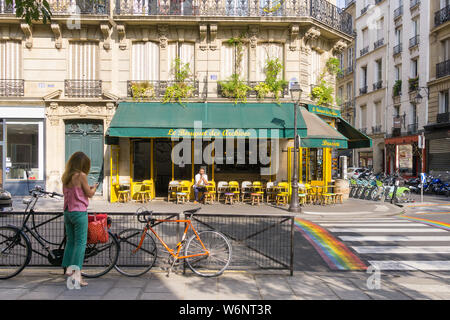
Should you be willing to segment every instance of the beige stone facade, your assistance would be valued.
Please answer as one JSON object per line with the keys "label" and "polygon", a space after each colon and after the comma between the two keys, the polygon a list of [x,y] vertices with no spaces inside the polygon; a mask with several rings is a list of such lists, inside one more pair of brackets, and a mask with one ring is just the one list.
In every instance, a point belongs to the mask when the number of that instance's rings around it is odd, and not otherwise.
{"label": "beige stone facade", "polygon": [[[320,3],[322,8],[316,8],[320,15],[335,9],[329,1],[286,1],[278,14],[265,12],[262,8],[253,8],[249,5],[247,13],[240,16],[228,14],[225,2],[214,3],[209,1],[191,2],[197,13],[188,10],[185,15],[176,12],[160,15],[149,14],[152,1],[143,2],[141,7],[128,1],[99,1],[104,7],[100,12],[97,6],[86,13],[78,14],[61,9],[46,26],[38,22],[31,26],[25,25],[10,12],[0,11],[0,31],[4,42],[17,41],[21,50],[13,62],[18,64],[18,76],[24,80],[23,97],[16,99],[15,106],[38,102],[45,110],[45,177],[47,190],[61,191],[60,177],[63,171],[66,158],[65,136],[69,120],[93,120],[101,122],[105,134],[119,101],[131,100],[129,87],[133,72],[133,44],[155,42],[159,56],[156,82],[170,79],[169,47],[171,43],[193,43],[192,72],[198,82],[198,94],[189,101],[231,101],[218,94],[217,81],[222,79],[221,46],[231,38],[242,36],[247,52],[248,81],[264,81],[258,78],[258,47],[267,44],[277,44],[282,50],[281,60],[284,66],[283,78],[287,80],[297,79],[303,90],[302,103],[312,103],[309,96],[313,73],[324,67],[327,60],[343,51],[351,41],[350,29],[343,22],[324,19],[310,14],[311,3]],[[129,140],[120,138],[121,174],[129,175]],[[109,146],[103,144],[103,196],[108,195],[109,171]],[[320,64],[315,71],[311,69],[311,53],[312,49],[320,54]],[[12,98],[1,96],[1,105],[9,105]],[[288,94],[281,100],[291,102]],[[203,7],[209,3],[209,12]]]}

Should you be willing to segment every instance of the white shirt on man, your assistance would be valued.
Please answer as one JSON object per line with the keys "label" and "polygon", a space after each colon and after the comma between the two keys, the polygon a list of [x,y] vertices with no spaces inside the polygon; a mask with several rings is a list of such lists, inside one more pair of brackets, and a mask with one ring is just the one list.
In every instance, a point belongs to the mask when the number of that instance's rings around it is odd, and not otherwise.
{"label": "white shirt on man", "polygon": [[[206,185],[202,179],[201,181],[201,175],[199,172],[197,175],[196,173],[195,180],[195,185],[198,186],[204,186]],[[208,178],[206,174],[203,174],[203,178],[208,182]]]}

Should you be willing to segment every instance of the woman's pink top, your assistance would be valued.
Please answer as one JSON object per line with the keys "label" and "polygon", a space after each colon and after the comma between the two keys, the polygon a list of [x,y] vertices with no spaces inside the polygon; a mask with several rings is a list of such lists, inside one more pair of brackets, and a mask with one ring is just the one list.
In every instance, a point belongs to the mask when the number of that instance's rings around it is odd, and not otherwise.
{"label": "woman's pink top", "polygon": [[66,187],[63,187],[64,199],[64,210],[66,210],[70,212],[75,211],[79,211],[83,212],[88,210],[87,209],[89,202],[88,198],[81,187],[74,187],[70,188]]}

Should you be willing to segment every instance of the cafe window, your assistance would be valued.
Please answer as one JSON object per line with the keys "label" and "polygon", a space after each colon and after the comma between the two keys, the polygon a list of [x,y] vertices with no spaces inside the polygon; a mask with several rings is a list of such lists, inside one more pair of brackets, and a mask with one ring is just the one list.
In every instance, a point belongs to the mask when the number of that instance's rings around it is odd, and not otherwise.
{"label": "cafe window", "polygon": [[312,148],[310,149],[310,153],[309,176],[309,180],[312,181],[318,181],[323,180],[323,150],[322,148],[316,149],[317,148]]}
{"label": "cafe window", "polygon": [[151,144],[149,140],[134,140],[133,143],[133,181],[139,181],[150,180],[151,176]]}
{"label": "cafe window", "polygon": [[5,162],[6,180],[27,180],[27,171],[31,180],[43,180],[43,121],[31,122],[20,121],[22,122],[8,121],[6,124],[6,157]]}

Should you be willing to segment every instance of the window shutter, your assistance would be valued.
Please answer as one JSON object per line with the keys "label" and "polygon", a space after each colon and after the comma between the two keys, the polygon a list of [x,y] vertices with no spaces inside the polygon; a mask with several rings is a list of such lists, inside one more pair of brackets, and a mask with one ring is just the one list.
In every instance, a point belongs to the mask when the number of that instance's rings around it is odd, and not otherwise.
{"label": "window shutter", "polygon": [[94,42],[89,42],[71,42],[69,46],[69,55],[70,53],[69,62],[69,79],[78,80],[97,80],[98,64],[98,60],[97,53],[98,43]]}
{"label": "window shutter", "polygon": [[0,74],[0,79],[22,79],[21,66],[21,43],[18,41],[0,41],[0,67],[1,65]]}

